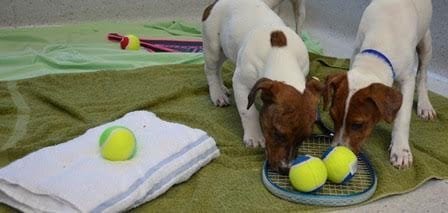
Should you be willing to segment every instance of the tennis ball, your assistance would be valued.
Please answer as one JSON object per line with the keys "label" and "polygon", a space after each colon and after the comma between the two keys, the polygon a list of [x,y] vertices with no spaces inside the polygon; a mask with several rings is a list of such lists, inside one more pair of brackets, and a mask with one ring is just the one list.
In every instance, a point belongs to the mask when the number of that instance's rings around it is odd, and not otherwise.
{"label": "tennis ball", "polygon": [[122,49],[133,50],[139,50],[140,48],[140,41],[138,37],[130,34],[122,38],[120,42],[120,45]]}
{"label": "tennis ball", "polygon": [[334,183],[346,183],[353,177],[357,170],[357,158],[355,154],[351,150],[346,147],[342,146],[338,146],[336,147],[331,147],[325,151],[322,157],[323,160],[327,169],[328,177],[329,180]]}
{"label": "tennis ball", "polygon": [[307,155],[303,156],[300,156],[293,161],[289,173],[289,178],[291,183],[294,188],[300,191],[305,192],[310,192],[318,190],[326,181],[327,177],[327,170],[322,160],[312,156]]}
{"label": "tennis ball", "polygon": [[136,140],[134,135],[132,131],[126,127],[120,126],[112,126],[103,131],[101,135],[99,140],[99,144],[101,149],[101,154],[105,159],[113,161],[122,161],[131,159],[134,155],[136,151]]}

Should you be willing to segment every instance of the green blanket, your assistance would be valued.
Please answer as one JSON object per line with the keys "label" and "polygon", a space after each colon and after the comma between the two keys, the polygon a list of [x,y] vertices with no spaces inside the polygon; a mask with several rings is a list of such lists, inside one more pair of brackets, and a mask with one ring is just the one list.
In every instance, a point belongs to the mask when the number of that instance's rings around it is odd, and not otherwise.
{"label": "green blanket", "polygon": [[[176,64],[203,64],[203,58],[201,53],[150,53],[143,49],[136,51],[121,50],[118,43],[107,40],[107,34],[114,32],[124,34],[133,34],[145,38],[184,39],[201,38],[200,26],[175,21],[152,23],[125,23],[98,22],[56,26],[47,26],[20,28],[12,28],[0,29],[0,80],[15,80],[57,73],[89,72],[101,70],[124,70],[157,65]],[[322,54],[322,50],[317,42],[313,41],[307,33],[302,33],[302,37],[309,51]]]}
{"label": "green blanket", "polygon": [[55,26],[47,26],[20,28],[12,28],[0,29],[0,80],[14,80],[56,73],[90,72],[100,70],[123,70],[156,65],[173,64],[198,64],[203,63],[202,53],[164,53],[152,54],[143,49],[136,51],[120,50],[119,43],[107,41],[107,34],[114,32],[124,34],[132,34],[143,37],[160,38],[201,38],[201,32],[198,26],[175,21],[155,23],[116,23],[100,22]]}
{"label": "green blanket", "polygon": [[[165,65],[120,72],[101,72],[65,74],[57,74],[16,81],[0,82],[0,166],[4,166],[11,162],[43,147],[58,144],[80,135],[88,129],[123,116],[125,113],[136,110],[148,110],[154,112],[163,119],[181,123],[204,130],[216,139],[222,155],[194,175],[186,182],[173,187],[160,197],[137,208],[137,211],[183,212],[210,211],[277,211],[322,210],[324,207],[301,205],[282,200],[269,193],[261,183],[261,168],[265,153],[260,149],[246,149],[242,143],[242,128],[235,105],[223,108],[214,107],[209,99],[207,84],[203,71],[202,65]],[[446,143],[448,136],[448,100],[431,93],[431,100],[438,113],[438,120],[429,122],[420,120],[413,114],[410,136],[410,141],[414,157],[414,164],[411,169],[400,171],[390,166],[387,148],[390,140],[391,125],[383,123],[377,126],[373,134],[363,148],[365,152],[372,162],[379,178],[377,191],[370,202],[386,196],[410,191],[431,178],[448,179],[448,147]],[[311,74],[323,78],[326,74],[342,71],[347,68],[348,61],[312,56]],[[226,85],[231,86],[232,65],[226,64],[223,74]],[[2,205],[0,210],[8,208]]]}

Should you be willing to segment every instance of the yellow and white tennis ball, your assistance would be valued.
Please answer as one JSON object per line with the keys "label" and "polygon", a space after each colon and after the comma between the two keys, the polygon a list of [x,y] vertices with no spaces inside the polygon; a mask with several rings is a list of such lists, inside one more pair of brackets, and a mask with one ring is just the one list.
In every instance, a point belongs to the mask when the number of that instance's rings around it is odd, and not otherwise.
{"label": "yellow and white tennis ball", "polygon": [[123,37],[120,42],[120,45],[122,49],[133,50],[139,50],[140,48],[140,41],[138,37],[134,35],[130,34]]}
{"label": "yellow and white tennis ball", "polygon": [[318,190],[322,185],[324,185],[327,179],[327,170],[322,160],[318,158],[307,155],[303,155],[305,156],[300,156],[293,161],[289,173],[289,178],[291,183],[294,188],[302,192],[310,192]]}
{"label": "yellow and white tennis ball", "polygon": [[99,143],[101,150],[101,154],[105,159],[113,161],[122,161],[131,159],[134,155],[136,151],[136,140],[134,135],[132,131],[126,127],[120,126],[114,126],[108,128],[101,134],[100,138]]}
{"label": "yellow and white tennis ball", "polygon": [[322,157],[324,163],[327,169],[328,177],[329,180],[334,183],[347,183],[355,174],[357,170],[357,158],[355,154],[351,150],[346,147],[342,146],[338,146],[336,147],[331,147],[325,151]]}

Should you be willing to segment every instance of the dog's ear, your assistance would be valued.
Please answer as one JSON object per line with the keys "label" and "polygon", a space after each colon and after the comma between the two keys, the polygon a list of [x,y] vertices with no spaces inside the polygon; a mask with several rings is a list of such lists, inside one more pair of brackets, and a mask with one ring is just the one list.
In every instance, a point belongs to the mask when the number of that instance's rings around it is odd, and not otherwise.
{"label": "dog's ear", "polygon": [[314,78],[311,78],[311,79],[307,81],[306,86],[304,93],[304,97],[306,102],[307,103],[314,108],[316,108],[318,104],[322,93],[324,89],[324,85],[318,80]]}
{"label": "dog's ear", "polygon": [[369,95],[367,99],[368,101],[372,101],[373,103],[379,111],[382,117],[385,121],[389,123],[393,122],[402,104],[402,94],[397,90],[391,87],[379,83],[375,83],[368,87],[369,91]]}
{"label": "dog's ear", "polygon": [[260,78],[255,84],[251,90],[248,96],[248,102],[247,109],[248,109],[252,106],[255,101],[257,91],[261,89],[262,91],[261,97],[263,101],[263,103],[272,103],[273,101],[273,94],[271,90],[274,82],[272,80],[265,78]]}
{"label": "dog's ear", "polygon": [[318,80],[314,78],[311,78],[311,79],[307,81],[305,90],[310,92],[313,96],[319,98],[322,93],[324,90],[324,85]]}
{"label": "dog's ear", "polygon": [[337,90],[341,85],[344,81],[344,80],[347,81],[347,74],[345,73],[335,73],[337,74],[333,74],[326,77],[325,84],[323,91],[323,98],[324,102],[323,105],[323,109],[326,110],[330,102],[330,95],[333,100],[335,94]]}

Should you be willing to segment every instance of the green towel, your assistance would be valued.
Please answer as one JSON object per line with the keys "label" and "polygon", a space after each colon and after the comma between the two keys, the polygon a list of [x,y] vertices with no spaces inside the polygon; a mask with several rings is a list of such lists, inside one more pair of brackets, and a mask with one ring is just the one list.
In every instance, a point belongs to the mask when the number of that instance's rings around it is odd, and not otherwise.
{"label": "green towel", "polygon": [[[88,129],[123,116],[125,113],[136,110],[148,110],[154,112],[163,119],[181,123],[204,130],[215,138],[222,155],[194,175],[189,180],[170,189],[162,196],[137,208],[136,211],[183,212],[212,211],[244,212],[277,211],[321,210],[330,208],[297,204],[277,198],[266,190],[261,181],[261,170],[265,152],[261,149],[247,149],[242,143],[243,133],[238,113],[234,104],[224,108],[214,107],[209,99],[207,84],[202,65],[166,65],[119,72],[102,71],[90,73],[56,74],[36,78],[0,83],[0,166],[4,166],[18,158],[44,147],[64,142],[81,134]],[[420,120],[413,114],[410,136],[410,141],[414,157],[414,164],[411,169],[400,171],[390,166],[388,150],[392,125],[383,123],[379,124],[363,148],[366,154],[370,159],[378,175],[378,189],[370,202],[389,195],[411,191],[429,179],[433,178],[444,179],[448,178],[448,147],[446,143],[448,136],[448,100],[431,93],[430,98],[438,114],[438,120],[429,122]],[[311,74],[321,78],[330,73],[345,71],[349,61],[311,55]],[[231,64],[226,64],[223,73],[225,84],[230,87],[233,68]],[[8,207],[2,206],[0,210]]]}

